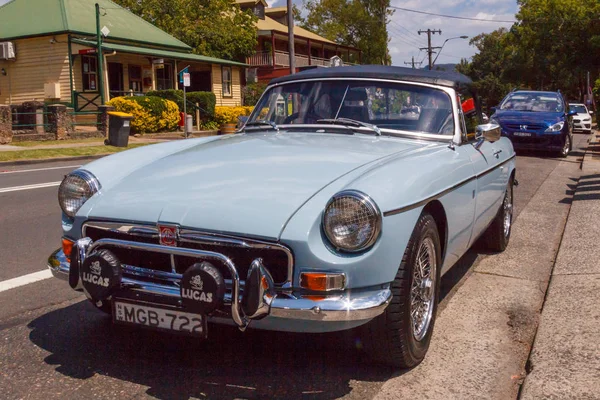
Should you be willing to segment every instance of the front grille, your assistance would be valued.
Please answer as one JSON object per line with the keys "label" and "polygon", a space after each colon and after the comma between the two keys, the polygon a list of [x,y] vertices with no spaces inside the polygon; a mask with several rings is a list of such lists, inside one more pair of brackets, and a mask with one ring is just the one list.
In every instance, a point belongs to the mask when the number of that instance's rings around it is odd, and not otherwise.
{"label": "front grille", "polygon": [[506,128],[513,131],[541,131],[546,129],[547,127],[546,125],[542,124],[531,123],[527,124],[522,124],[509,123],[505,124]]}
{"label": "front grille", "polygon": [[[253,260],[257,258],[263,258],[263,264],[270,272],[276,285],[282,285],[290,280],[289,271],[292,265],[291,252],[279,245],[244,239],[240,239],[233,241],[229,238],[222,239],[218,236],[211,236],[209,240],[193,240],[179,241],[179,247],[196,249],[215,252],[225,255],[235,264],[240,280],[245,280],[249,268]],[[113,223],[98,223],[97,226],[90,222],[84,226],[84,235],[95,241],[101,239],[115,239],[154,244],[160,244],[156,228],[147,226],[136,230],[130,225],[124,225],[125,229]],[[123,264],[155,271],[172,272],[171,255],[145,251],[133,250],[111,247],[110,249]],[[195,263],[203,261],[192,257],[174,256],[175,273],[182,274]],[[220,269],[225,279],[230,279],[228,271],[224,265],[218,265],[220,262],[210,261]],[[237,241],[245,243],[237,246]]]}

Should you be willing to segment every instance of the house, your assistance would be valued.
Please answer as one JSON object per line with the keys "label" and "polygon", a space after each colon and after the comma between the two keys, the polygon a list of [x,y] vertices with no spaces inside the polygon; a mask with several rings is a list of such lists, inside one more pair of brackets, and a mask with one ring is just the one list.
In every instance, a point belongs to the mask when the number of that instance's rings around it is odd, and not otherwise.
{"label": "house", "polygon": [[[235,0],[242,10],[251,10],[258,18],[257,24],[258,42],[255,54],[247,58],[246,62],[249,66],[248,79],[250,82],[255,75],[258,81],[266,82],[273,78],[290,74],[288,44],[289,32],[287,21],[287,7],[269,7],[265,0]],[[339,45],[334,42],[298,26],[294,26],[294,41],[295,63],[297,69],[310,66],[317,66],[328,67],[333,56],[341,57],[345,64],[361,64],[361,51],[353,47]]]}
{"label": "house", "polygon": [[[77,111],[83,109],[90,110],[116,96],[145,93],[151,90],[176,88],[179,84],[178,71],[188,66],[191,79],[190,91],[211,91],[215,93],[218,105],[241,105],[241,77],[244,73],[245,64],[238,62],[192,54],[189,46],[109,0],[13,0],[0,7],[0,104],[15,104],[33,100],[50,100],[73,104]],[[95,3],[99,3],[99,28],[103,30],[101,43],[102,57],[98,57],[96,13]]]}

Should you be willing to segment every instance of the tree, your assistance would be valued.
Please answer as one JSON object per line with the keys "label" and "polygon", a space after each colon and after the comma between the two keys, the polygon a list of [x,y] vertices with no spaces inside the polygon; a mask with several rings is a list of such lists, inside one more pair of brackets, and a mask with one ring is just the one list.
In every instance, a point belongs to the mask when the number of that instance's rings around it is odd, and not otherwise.
{"label": "tree", "polygon": [[215,57],[229,59],[241,59],[254,53],[257,42],[257,34],[255,25],[256,17],[249,11],[242,11],[236,3],[230,0],[114,0],[119,4],[192,47],[195,53]]}
{"label": "tree", "polygon": [[388,49],[389,40],[386,27],[388,19],[393,13],[389,8],[390,0],[303,0],[303,8],[308,12],[305,18],[296,7],[293,14],[299,25],[341,45],[355,47],[362,51],[362,63],[367,64],[390,64],[391,60]]}

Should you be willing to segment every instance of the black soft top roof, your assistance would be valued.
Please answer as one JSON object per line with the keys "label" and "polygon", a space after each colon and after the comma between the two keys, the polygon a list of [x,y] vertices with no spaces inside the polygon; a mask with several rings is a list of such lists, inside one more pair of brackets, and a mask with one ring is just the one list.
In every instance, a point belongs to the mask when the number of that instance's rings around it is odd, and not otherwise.
{"label": "black soft top roof", "polygon": [[269,84],[276,84],[304,79],[335,78],[373,78],[399,80],[439,85],[451,87],[461,87],[472,83],[471,79],[466,76],[456,72],[437,71],[433,71],[392,66],[372,65],[363,65],[359,66],[351,66],[324,68],[316,68],[305,70],[295,74],[273,79]]}

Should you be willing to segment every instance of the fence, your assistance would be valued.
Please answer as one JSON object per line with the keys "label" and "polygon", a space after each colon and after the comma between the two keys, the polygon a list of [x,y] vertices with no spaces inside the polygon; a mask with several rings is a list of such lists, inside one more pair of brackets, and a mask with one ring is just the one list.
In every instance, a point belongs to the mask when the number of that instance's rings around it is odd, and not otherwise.
{"label": "fence", "polygon": [[0,144],[7,144],[13,140],[60,140],[70,138],[93,137],[106,137],[108,130],[108,111],[115,109],[109,106],[98,106],[98,111],[77,111],[62,104],[54,104],[50,105],[36,104],[34,111],[23,111],[23,108],[0,105]]}

